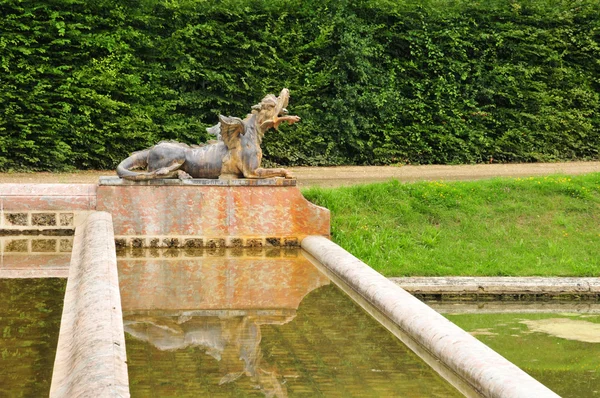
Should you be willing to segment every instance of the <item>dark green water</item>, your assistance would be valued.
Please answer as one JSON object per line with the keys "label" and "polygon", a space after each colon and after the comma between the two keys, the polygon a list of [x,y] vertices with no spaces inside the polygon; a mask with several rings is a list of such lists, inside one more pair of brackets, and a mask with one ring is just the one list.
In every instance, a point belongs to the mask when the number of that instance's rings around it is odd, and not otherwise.
{"label": "dark green water", "polygon": [[[120,260],[120,276],[124,286],[134,286],[132,281],[155,292],[163,289],[148,281],[173,269],[198,270],[214,275],[209,279],[199,279],[198,294],[219,284],[202,302],[212,304],[223,291],[232,299],[240,309],[156,310],[160,303],[153,301],[151,310],[140,310],[140,296],[123,296],[130,390],[133,397],[253,397],[456,397],[461,395],[418,357],[332,284],[308,262],[279,264],[258,258],[243,264],[230,263],[223,272],[214,271],[219,265],[197,265],[204,260],[155,261],[150,264],[135,264],[130,260]],[[299,304],[289,305],[293,301],[286,292],[297,290],[299,285],[307,286],[308,291]],[[169,277],[180,285],[187,278]],[[171,292],[184,290],[180,287],[168,286]],[[172,302],[171,297],[165,297],[162,302]],[[289,275],[296,275],[291,280],[285,279]],[[187,290],[187,300],[191,300]]]}
{"label": "dark green water", "polygon": [[600,397],[600,315],[588,314],[529,314],[525,313],[487,314],[444,314],[447,318],[473,335],[561,396],[567,398]]}
{"label": "dark green water", "polygon": [[0,397],[43,397],[49,394],[52,372],[58,339],[65,290],[67,279],[40,278],[38,279],[0,279]]}

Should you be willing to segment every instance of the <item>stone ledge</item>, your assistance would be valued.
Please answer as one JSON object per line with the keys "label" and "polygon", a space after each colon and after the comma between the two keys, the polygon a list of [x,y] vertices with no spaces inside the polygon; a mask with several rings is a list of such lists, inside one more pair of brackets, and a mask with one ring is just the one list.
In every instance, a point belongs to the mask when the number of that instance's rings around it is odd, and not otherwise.
{"label": "stone ledge", "polygon": [[147,236],[141,235],[137,236],[115,235],[115,244],[117,248],[186,248],[241,248],[284,247],[288,248],[299,247],[299,238],[292,236],[250,236],[246,237],[234,236],[225,236],[221,237],[209,236],[179,235],[157,236]]}
{"label": "stone ledge", "polygon": [[84,224],[77,227],[66,290],[56,355],[55,359],[50,392],[50,398],[75,397],[129,397],[129,388],[122,312],[112,223],[110,213],[97,212],[90,215]]}
{"label": "stone ledge", "polygon": [[99,179],[99,186],[222,186],[226,187],[237,186],[296,186],[297,179],[286,179],[281,177],[262,179],[189,179],[185,180],[173,179],[158,179],[142,181],[134,181],[112,176],[101,176]]}
{"label": "stone ledge", "polygon": [[324,270],[343,290],[349,294],[368,312],[399,338],[460,391],[467,396],[506,397],[549,397],[557,398],[558,396],[519,368],[404,290],[334,243],[322,237],[310,236],[301,241],[301,247],[316,259],[317,266]]}
{"label": "stone ledge", "polygon": [[15,229],[48,228],[57,229],[74,228],[75,216],[76,216],[75,212],[36,211],[4,211],[0,213],[4,216],[0,218],[0,227],[3,229]]}
{"label": "stone ledge", "polygon": [[19,183],[6,183],[0,184],[1,188],[0,197],[10,197],[14,196],[21,197],[37,197],[41,196],[48,197],[77,197],[82,196],[84,197],[95,196],[97,186],[94,184],[81,184],[77,183],[71,184],[70,183],[64,184],[59,183],[49,184],[45,184],[27,183],[23,184]]}
{"label": "stone ledge", "polygon": [[589,314],[600,314],[600,303],[591,301],[500,301],[484,302],[428,301],[425,303],[441,314],[488,314],[511,313],[566,313]]}
{"label": "stone ledge", "polygon": [[484,298],[497,296],[518,295],[530,295],[546,297],[565,295],[592,295],[597,296],[600,292],[600,279],[591,277],[465,277],[398,277],[389,279],[393,282],[409,292],[416,295],[431,296],[439,295],[444,296],[480,296]]}

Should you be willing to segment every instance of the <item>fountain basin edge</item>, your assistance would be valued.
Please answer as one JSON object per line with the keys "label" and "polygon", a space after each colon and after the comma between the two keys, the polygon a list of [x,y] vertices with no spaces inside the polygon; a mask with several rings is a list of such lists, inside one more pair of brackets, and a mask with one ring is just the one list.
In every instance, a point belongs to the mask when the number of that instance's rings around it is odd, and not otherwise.
{"label": "fountain basin edge", "polygon": [[468,397],[557,397],[559,396],[500,355],[454,324],[413,296],[328,239],[318,236],[309,236],[301,241],[301,247],[316,260],[315,265],[324,269],[334,282],[399,338],[460,391]]}

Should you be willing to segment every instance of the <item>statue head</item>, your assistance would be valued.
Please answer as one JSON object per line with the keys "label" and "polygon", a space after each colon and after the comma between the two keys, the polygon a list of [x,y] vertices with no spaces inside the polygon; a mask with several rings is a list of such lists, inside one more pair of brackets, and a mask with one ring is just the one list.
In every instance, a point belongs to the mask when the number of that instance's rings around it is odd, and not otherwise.
{"label": "statue head", "polygon": [[[278,97],[273,94],[269,94],[264,97],[261,102],[253,106],[252,107],[252,114],[257,115],[257,124],[261,126],[278,127],[277,118],[288,114],[286,107],[288,106],[289,98],[289,90],[285,87],[280,93]],[[273,122],[271,124],[267,122]]]}

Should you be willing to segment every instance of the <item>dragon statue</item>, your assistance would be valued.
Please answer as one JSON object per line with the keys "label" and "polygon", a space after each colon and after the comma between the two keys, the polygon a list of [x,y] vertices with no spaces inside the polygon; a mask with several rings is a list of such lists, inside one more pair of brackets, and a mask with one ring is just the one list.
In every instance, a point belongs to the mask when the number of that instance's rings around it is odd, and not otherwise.
{"label": "dragon statue", "polygon": [[277,129],[281,123],[293,124],[300,120],[299,116],[288,115],[286,109],[289,99],[289,91],[284,88],[278,97],[272,94],[265,96],[259,104],[253,106],[251,113],[244,118],[219,116],[219,123],[207,129],[210,134],[216,135],[217,139],[202,145],[191,146],[186,144],[172,141],[163,141],[150,148],[133,153],[118,165],[117,172],[119,177],[130,180],[145,180],[175,178],[183,179],[198,178],[248,178],[259,179],[275,177],[294,178],[288,170],[281,168],[261,168],[262,151],[260,146],[264,135],[269,128]]}

